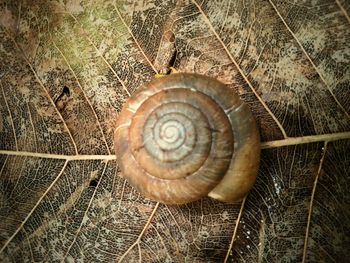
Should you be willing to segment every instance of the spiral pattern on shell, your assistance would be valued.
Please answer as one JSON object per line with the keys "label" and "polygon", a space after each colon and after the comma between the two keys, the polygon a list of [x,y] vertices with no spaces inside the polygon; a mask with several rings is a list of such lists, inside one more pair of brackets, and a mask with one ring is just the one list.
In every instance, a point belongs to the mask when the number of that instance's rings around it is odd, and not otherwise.
{"label": "spiral pattern on shell", "polygon": [[116,150],[117,160],[123,175],[140,193],[154,200],[169,204],[179,204],[191,202],[208,195],[221,201],[229,202],[237,200],[243,197],[255,182],[260,156],[259,134],[253,117],[249,109],[239,98],[235,93],[220,82],[212,78],[195,74],[177,73],[155,80],[142,87],[132,95],[124,106],[118,118],[114,141]]}

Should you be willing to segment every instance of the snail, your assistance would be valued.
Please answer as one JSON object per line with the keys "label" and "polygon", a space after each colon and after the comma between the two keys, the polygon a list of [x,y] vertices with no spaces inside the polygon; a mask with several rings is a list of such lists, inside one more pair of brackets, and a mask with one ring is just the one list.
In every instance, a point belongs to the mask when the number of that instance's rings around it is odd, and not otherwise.
{"label": "snail", "polygon": [[250,110],[232,90],[214,78],[192,73],[176,73],[156,79],[141,87],[128,99],[118,117],[114,137],[116,155],[122,174],[142,195],[159,202],[167,204],[182,204],[191,202],[207,196],[223,202],[233,202],[242,199],[252,187],[256,179],[260,157],[260,138],[255,120]]}

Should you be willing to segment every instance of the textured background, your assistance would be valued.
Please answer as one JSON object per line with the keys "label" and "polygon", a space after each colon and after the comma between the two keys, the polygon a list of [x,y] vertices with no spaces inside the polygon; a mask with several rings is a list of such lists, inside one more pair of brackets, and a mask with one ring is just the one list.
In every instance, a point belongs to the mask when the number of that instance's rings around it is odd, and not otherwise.
{"label": "textured background", "polygon": [[[30,0],[24,1],[0,0],[0,262],[54,262],[58,261],[115,262],[344,262],[350,253],[350,184],[349,180],[350,154],[350,4],[348,0],[279,1],[275,0],[199,1],[130,1]],[[229,86],[249,105],[257,119],[262,139],[262,161],[256,185],[244,201],[236,204],[223,204],[206,198],[188,205],[168,206],[153,202],[139,195],[120,175],[115,160],[112,137],[117,116],[126,99],[142,84],[152,79],[155,73],[171,65],[183,72],[195,72],[215,77]]]}

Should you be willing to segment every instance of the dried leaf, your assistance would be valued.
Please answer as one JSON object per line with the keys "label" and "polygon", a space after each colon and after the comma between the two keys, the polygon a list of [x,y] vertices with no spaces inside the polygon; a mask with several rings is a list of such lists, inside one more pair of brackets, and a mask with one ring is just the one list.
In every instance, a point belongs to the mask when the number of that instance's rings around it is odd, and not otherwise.
{"label": "dried leaf", "polygon": [[[326,1],[194,1],[90,1],[74,0],[62,1],[2,0],[0,4],[0,248],[0,262],[58,262],[62,261],[107,262],[344,262],[350,253],[350,193],[349,189],[350,145],[350,5],[346,0]],[[225,204],[206,198],[187,205],[171,206],[156,203],[141,196],[120,175],[115,159],[112,139],[116,120],[124,102],[136,89],[170,66],[184,72],[195,72],[215,77],[227,84],[247,102],[257,118],[262,138],[262,159],[257,183],[245,200],[235,204]]]}

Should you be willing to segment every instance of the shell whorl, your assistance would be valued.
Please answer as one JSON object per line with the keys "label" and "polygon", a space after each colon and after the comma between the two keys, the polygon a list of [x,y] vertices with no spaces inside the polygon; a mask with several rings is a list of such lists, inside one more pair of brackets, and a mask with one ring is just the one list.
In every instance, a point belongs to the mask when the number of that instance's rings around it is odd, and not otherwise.
{"label": "shell whorl", "polygon": [[178,204],[191,202],[208,195],[223,202],[231,202],[242,198],[252,186],[255,181],[259,162],[260,148],[258,131],[253,117],[248,107],[228,88],[220,82],[212,78],[195,74],[177,73],[155,80],[142,87],[132,95],[124,106],[119,116],[114,137],[117,159],[124,177],[142,194],[152,199],[163,203]]}

